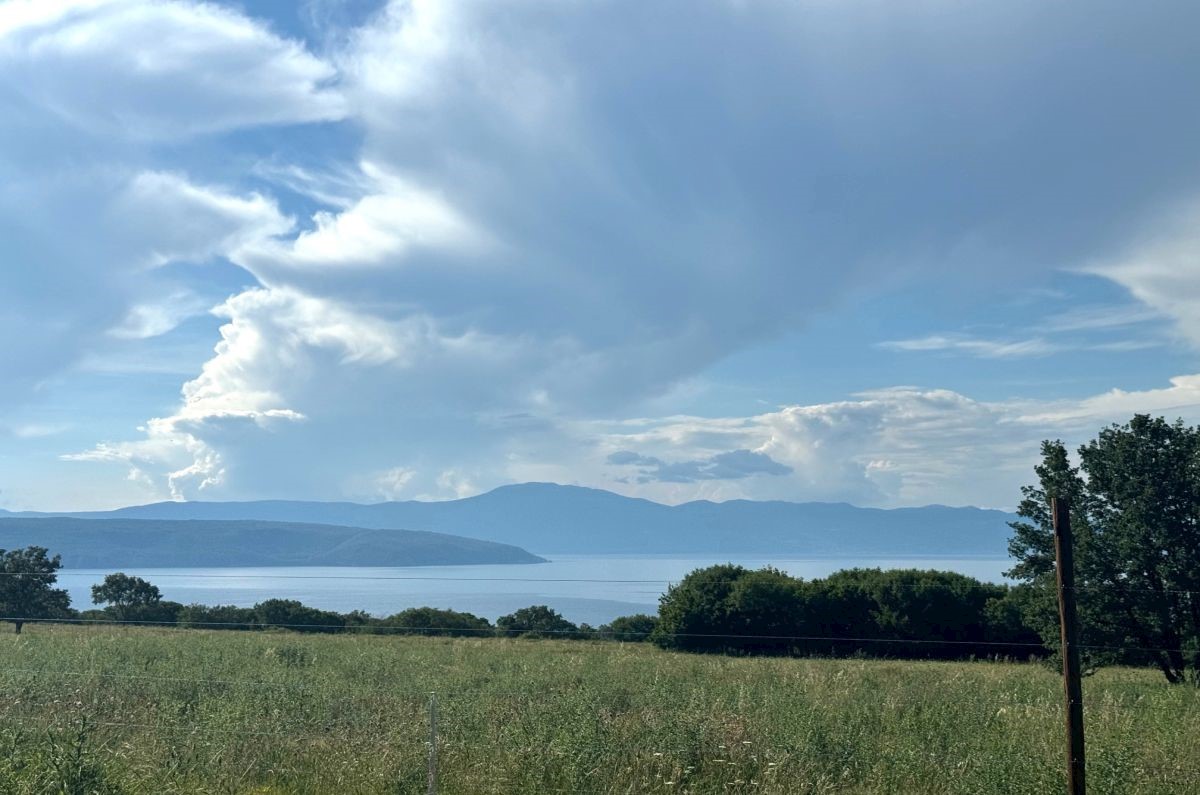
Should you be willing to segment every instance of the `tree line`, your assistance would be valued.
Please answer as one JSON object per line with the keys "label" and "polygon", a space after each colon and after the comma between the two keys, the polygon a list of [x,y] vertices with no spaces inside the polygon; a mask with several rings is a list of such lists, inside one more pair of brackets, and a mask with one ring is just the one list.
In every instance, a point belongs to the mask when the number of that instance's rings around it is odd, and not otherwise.
{"label": "tree line", "polygon": [[805,581],[768,567],[756,571],[728,563],[694,571],[661,597],[657,627],[650,637],[660,647],[687,651],[781,655],[869,656],[944,659],[980,657],[1039,657],[1047,653],[1037,632],[1024,621],[1016,589],[947,571],[859,569],[842,570],[824,578]]}
{"label": "tree line", "polygon": [[[430,607],[410,608],[382,618],[360,611],[343,613],[311,607],[290,599],[269,599],[252,606],[184,604],[163,599],[160,589],[147,580],[118,571],[90,589],[95,609],[72,610],[66,590],[54,589],[60,559],[39,547],[0,553],[0,602],[19,633],[24,620],[99,622],[222,630],[283,630],[320,633],[362,632],[454,636],[514,636],[651,641],[662,647],[682,650],[764,654],[842,654],[851,652],[906,657],[964,657],[996,654],[988,643],[1023,642],[1034,655],[1041,649],[1037,634],[1018,619],[1020,613],[1009,602],[1013,589],[950,572],[905,570],[854,569],[806,582],[770,568],[754,571],[730,564],[695,570],[662,596],[658,615],[626,615],[600,627],[573,623],[548,606],[534,605],[497,618],[495,623],[470,613]],[[904,640],[900,645],[872,645],[883,639]],[[796,636],[816,636],[824,640],[802,640]]]}

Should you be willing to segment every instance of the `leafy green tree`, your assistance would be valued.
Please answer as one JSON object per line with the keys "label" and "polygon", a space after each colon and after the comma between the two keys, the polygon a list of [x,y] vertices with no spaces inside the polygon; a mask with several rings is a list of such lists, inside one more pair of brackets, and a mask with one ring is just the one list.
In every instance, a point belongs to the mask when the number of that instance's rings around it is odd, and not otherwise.
{"label": "leafy green tree", "polygon": [[[1057,621],[1057,605],[1044,602],[1037,588],[1028,584],[1021,584],[1016,586],[1005,586],[1002,596],[988,600],[984,607],[984,618],[987,628],[987,637],[989,641],[1010,645],[999,648],[1000,656],[1029,659],[1034,658],[1045,658],[1050,653],[1029,617],[1048,607],[1053,614],[1049,621]],[[1046,619],[1039,619],[1037,625],[1046,627]]]}
{"label": "leafy green tree", "polygon": [[271,599],[255,605],[253,609],[255,622],[265,627],[278,627],[300,632],[315,632],[322,633],[339,632],[345,629],[346,623],[345,617],[338,613],[309,607],[295,600]]}
{"label": "leafy green tree", "polygon": [[994,635],[994,623],[989,620],[988,604],[1005,597],[1007,589],[1003,586],[981,582],[974,578],[953,572],[907,569],[901,570],[853,569],[839,572],[811,584],[814,591],[813,614],[824,617],[836,616],[836,624],[822,626],[820,634],[855,636],[876,641],[856,641],[854,647],[874,654],[910,657],[955,658],[969,656],[991,656],[1013,652],[1012,648],[992,646],[1000,640]]}
{"label": "leafy green tree", "polygon": [[162,599],[160,590],[149,582],[141,578],[118,572],[106,576],[102,583],[92,586],[91,591],[93,603],[111,608],[111,614],[121,620],[132,620],[141,608],[152,607],[160,603]]}
{"label": "leafy green tree", "polygon": [[753,571],[734,564],[721,564],[693,571],[660,598],[659,620],[651,639],[661,647],[692,651],[786,653],[794,647],[792,636],[802,634],[807,618],[803,583],[777,570],[769,568]]}
{"label": "leafy green tree", "polygon": [[407,609],[377,622],[375,626],[394,629],[401,634],[456,636],[485,636],[493,627],[488,620],[469,613],[429,607],[416,607]]}
{"label": "leafy green tree", "polygon": [[57,555],[50,557],[45,547],[30,546],[26,548],[6,551],[0,549],[0,609],[5,617],[14,624],[15,632],[19,635],[26,619],[47,618],[62,618],[71,615],[68,591],[52,588],[57,580],[57,572],[61,567],[61,558]]}
{"label": "leafy green tree", "polygon": [[580,630],[577,626],[563,617],[556,611],[543,604],[519,609],[512,614],[500,617],[495,625],[506,634],[516,636],[541,637],[545,636],[558,637],[568,637]]}
{"label": "leafy green tree", "polygon": [[804,582],[776,569],[768,567],[746,573],[733,584],[726,600],[727,625],[737,637],[724,639],[727,648],[741,652],[765,654],[788,654],[796,648],[798,636],[807,634],[810,613]]}
{"label": "leafy green tree", "polygon": [[244,630],[257,628],[257,615],[254,608],[246,608],[229,605],[208,606],[199,604],[191,604],[180,609],[177,619],[181,626],[209,629]]}
{"label": "leafy green tree", "polygon": [[626,642],[641,642],[649,640],[658,623],[658,617],[644,614],[616,617],[611,623],[601,626],[597,631],[597,636],[603,638]]}
{"label": "leafy green tree", "polygon": [[729,614],[728,599],[735,583],[751,572],[747,568],[733,564],[718,564],[690,572],[680,582],[669,587],[659,600],[659,620],[651,639],[659,647],[693,651],[719,651],[725,649],[728,638],[736,628]]}
{"label": "leafy green tree", "polygon": [[1200,428],[1138,414],[1128,424],[1105,427],[1096,438],[1079,449],[1079,468],[1073,467],[1062,442],[1044,442],[1037,484],[1025,487],[1009,549],[1016,562],[1009,575],[1027,581],[1034,594],[1026,613],[1048,646],[1058,647],[1058,633],[1053,606],[1056,600],[1053,530],[1048,504],[1050,497],[1069,497],[1075,542],[1075,571],[1081,635],[1090,665],[1113,661],[1156,664],[1169,682],[1200,681]]}

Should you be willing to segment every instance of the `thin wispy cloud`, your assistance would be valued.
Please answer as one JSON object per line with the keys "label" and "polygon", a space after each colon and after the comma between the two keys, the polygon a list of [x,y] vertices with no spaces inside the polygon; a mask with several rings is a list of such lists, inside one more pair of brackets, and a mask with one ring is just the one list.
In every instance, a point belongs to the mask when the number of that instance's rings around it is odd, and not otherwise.
{"label": "thin wispy cloud", "polygon": [[924,337],[880,342],[879,347],[889,350],[908,352],[950,352],[992,359],[1005,359],[1047,356],[1062,351],[1063,347],[1039,338],[1020,340],[996,340],[956,335],[932,335]]}
{"label": "thin wispy cloud", "polygon": [[1153,308],[1143,305],[1106,305],[1082,307],[1057,313],[1040,324],[1039,328],[1048,333],[1062,333],[1116,329],[1166,321],[1167,317]]}

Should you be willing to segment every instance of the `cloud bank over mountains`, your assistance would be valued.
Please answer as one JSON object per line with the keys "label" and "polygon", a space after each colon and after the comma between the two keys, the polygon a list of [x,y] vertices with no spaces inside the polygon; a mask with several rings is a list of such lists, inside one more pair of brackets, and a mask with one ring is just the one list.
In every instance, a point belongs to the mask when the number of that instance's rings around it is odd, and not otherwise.
{"label": "cloud bank over mountains", "polygon": [[[145,417],[141,431],[62,453],[73,461],[114,464],[145,497],[446,498],[520,479],[578,482],[671,501],[749,496],[894,505],[933,502],[1011,505],[1044,436],[1078,437],[1138,410],[1200,417],[1199,377],[1179,374],[1167,387],[1058,399],[978,399],[940,387],[888,386],[832,402],[789,405],[746,416],[651,415],[676,389],[732,356],[790,333],[864,294],[912,283],[935,283],[981,300],[1000,285],[1041,284],[1051,272],[1091,273],[1127,290],[1141,312],[1167,321],[1185,344],[1200,346],[1200,244],[1194,232],[1200,193],[1200,106],[1189,100],[1200,61],[1192,37],[1200,12],[1192,3],[1166,3],[1136,14],[1115,1],[1080,11],[1031,2],[973,4],[667,2],[651,4],[398,0],[316,46],[231,6],[177,1],[0,4],[0,100],[11,112],[0,138],[0,227],[18,264],[0,271],[0,335],[25,342],[0,351],[11,386],[0,402],[35,402],[46,381],[122,340],[165,337],[209,310],[221,323],[212,355],[183,387],[179,405]],[[1049,330],[997,339],[932,330],[879,343],[912,356],[951,352],[992,360],[1054,355],[1068,348]]]}

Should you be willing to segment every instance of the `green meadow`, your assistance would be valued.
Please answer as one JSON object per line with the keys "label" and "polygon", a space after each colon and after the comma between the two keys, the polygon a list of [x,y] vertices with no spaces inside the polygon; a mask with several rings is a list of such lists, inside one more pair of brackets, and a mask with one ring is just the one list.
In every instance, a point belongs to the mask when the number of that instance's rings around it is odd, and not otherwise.
{"label": "green meadow", "polygon": [[[1061,681],[1050,668],[1032,663],[740,658],[665,652],[644,644],[492,638],[467,639],[32,625],[21,635],[0,635],[0,793],[419,793],[426,788],[431,691],[437,694],[439,793],[1044,793],[1059,790],[1063,781]],[[1200,793],[1200,688],[1169,685],[1152,670],[1104,669],[1085,680],[1089,785],[1094,793]]]}

